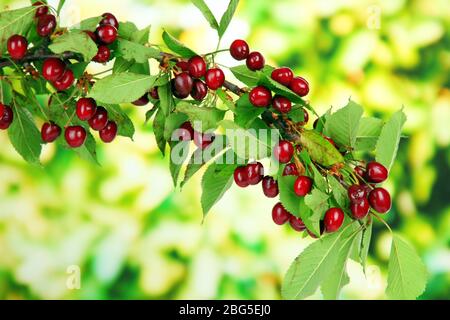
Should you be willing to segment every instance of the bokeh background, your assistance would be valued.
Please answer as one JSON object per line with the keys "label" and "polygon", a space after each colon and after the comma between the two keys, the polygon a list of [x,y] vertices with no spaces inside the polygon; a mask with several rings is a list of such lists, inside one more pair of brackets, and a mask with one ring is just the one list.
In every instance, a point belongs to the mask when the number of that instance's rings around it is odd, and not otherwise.
{"label": "bokeh background", "polygon": [[[281,280],[290,263],[310,241],[291,230],[273,225],[270,214],[274,201],[266,199],[259,188],[242,190],[235,187],[215,206],[203,225],[200,204],[200,174],[188,183],[182,192],[173,189],[166,159],[158,153],[150,125],[144,125],[145,108],[127,107],[138,129],[134,143],[122,137],[110,146],[99,145],[100,167],[79,159],[73,152],[45,146],[42,168],[27,165],[13,150],[4,131],[0,136],[0,298],[7,299],[158,299],[279,299]],[[398,0],[380,1],[340,0],[332,1],[280,0],[276,1],[242,0],[235,18],[223,40],[223,47],[227,47],[234,38],[246,38],[253,49],[263,52],[271,65],[287,65],[309,80],[312,87],[310,101],[321,113],[331,106],[342,107],[350,96],[365,107],[366,113],[386,118],[404,105],[408,117],[405,134],[387,187],[394,195],[394,207],[386,218],[395,229],[416,246],[428,268],[429,282],[422,299],[450,299],[450,148],[450,50],[450,3],[445,0]],[[196,8],[187,1],[170,0],[150,1],[113,1],[67,0],[61,19],[65,25],[108,11],[117,15],[121,21],[134,21],[140,28],[152,23],[151,42],[159,45],[163,25],[198,52],[210,52],[216,48],[216,36]],[[383,299],[391,237],[380,224],[375,224],[367,277],[355,262],[348,265],[352,282],[342,292],[343,299]],[[208,4],[219,17],[226,7],[227,0],[209,0]],[[66,286],[68,279],[78,268],[81,273],[81,289]],[[0,0],[1,9],[25,6],[28,2]],[[224,53],[217,58],[223,65],[230,66],[237,64]],[[322,298],[319,292],[313,298]]]}

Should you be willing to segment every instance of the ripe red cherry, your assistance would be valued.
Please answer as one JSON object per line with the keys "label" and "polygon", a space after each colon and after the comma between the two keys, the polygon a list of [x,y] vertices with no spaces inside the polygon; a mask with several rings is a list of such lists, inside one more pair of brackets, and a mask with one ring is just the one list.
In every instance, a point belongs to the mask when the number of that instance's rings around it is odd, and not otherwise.
{"label": "ripe red cherry", "polygon": [[312,185],[312,179],[306,176],[299,176],[296,180],[294,184],[294,192],[299,196],[305,196],[311,191]]}
{"label": "ripe red cherry", "polygon": [[251,185],[255,185],[259,184],[262,180],[264,176],[264,169],[263,165],[259,162],[255,163],[252,163],[247,165],[246,169],[248,178]]}
{"label": "ripe red cherry", "polygon": [[84,34],[85,32],[96,44],[98,41],[97,37],[95,33],[89,30],[84,30]]}
{"label": "ripe red cherry", "polygon": [[291,226],[295,231],[302,232],[307,229],[305,225],[301,219],[293,215],[291,215],[289,221]]}
{"label": "ripe red cherry", "polygon": [[44,3],[40,1],[36,1],[38,2],[33,3],[33,6],[39,7],[36,10],[35,17],[40,17],[47,14],[48,12],[48,6]]}
{"label": "ripe red cherry", "polygon": [[249,98],[251,104],[257,107],[266,107],[270,105],[272,99],[272,95],[270,90],[263,86],[257,86],[250,91]]}
{"label": "ripe red cherry", "polygon": [[215,139],[215,135],[212,133],[200,133],[194,132],[194,142],[197,147],[203,150],[207,148]]}
{"label": "ripe red cherry", "polygon": [[153,87],[150,91],[150,95],[153,99],[158,100],[159,98],[158,88],[157,87]]}
{"label": "ripe red cherry", "polygon": [[264,68],[265,64],[265,60],[262,54],[258,52],[251,52],[248,56],[246,62],[247,67],[251,70],[254,71],[260,70]]}
{"label": "ripe red cherry", "polygon": [[107,125],[101,130],[100,129],[99,135],[101,139],[104,143],[109,143],[113,141],[117,135],[118,129],[117,124],[113,121],[108,121]]}
{"label": "ripe red cherry", "polygon": [[306,96],[309,92],[309,84],[304,78],[300,77],[296,77],[294,78],[293,78],[290,84],[290,89],[298,95],[302,97]]}
{"label": "ripe red cherry", "polygon": [[249,47],[246,41],[238,39],[238,40],[233,41],[233,42],[230,47],[230,53],[233,58],[237,60],[243,60],[247,58],[249,54]]}
{"label": "ripe red cherry", "polygon": [[189,66],[188,68],[190,76],[197,79],[202,77],[205,76],[207,68],[205,60],[202,57],[198,56],[193,56],[195,57],[190,58],[188,62]]}
{"label": "ripe red cherry", "polygon": [[100,106],[101,107],[97,107],[97,109],[95,113],[92,118],[88,120],[88,122],[90,126],[93,130],[99,131],[105,128],[108,122],[108,113],[106,109]]}
{"label": "ripe red cherry", "polygon": [[117,38],[117,30],[114,26],[110,25],[100,25],[96,30],[96,34],[99,40],[104,44],[112,44]]}
{"label": "ripe red cherry", "polygon": [[299,175],[298,170],[295,164],[294,163],[290,163],[286,165],[283,171],[283,176],[297,176]]}
{"label": "ripe red cherry", "polygon": [[369,212],[370,208],[369,202],[367,198],[363,198],[361,201],[357,202],[352,202],[350,206],[350,209],[352,213],[353,218],[360,220],[366,217]]}
{"label": "ripe red cherry", "polygon": [[187,72],[183,72],[179,74],[172,80],[172,87],[174,96],[180,99],[183,99],[188,97],[192,90],[193,86],[193,79],[191,78]]}
{"label": "ripe red cherry", "polygon": [[343,223],[345,216],[343,210],[339,208],[330,208],[326,213],[324,219],[324,224],[326,232],[332,233],[338,231],[341,227]]}
{"label": "ripe red cherry", "polygon": [[3,117],[5,108],[6,106],[4,104],[0,103],[0,119]]}
{"label": "ripe red cherry", "polygon": [[282,113],[287,113],[291,111],[292,105],[291,101],[288,99],[282,96],[276,95],[273,99],[272,104],[273,108]]}
{"label": "ripe red cherry", "polygon": [[304,119],[303,122],[301,122],[302,125],[306,125],[309,121],[309,114],[305,108],[303,108],[304,115]]}
{"label": "ripe red cherry", "polygon": [[290,219],[291,215],[283,206],[280,202],[273,207],[272,212],[272,218],[274,222],[278,225],[284,225]]}
{"label": "ripe red cherry", "polygon": [[52,122],[48,122],[43,124],[41,131],[41,135],[43,142],[48,143],[54,142],[60,135],[61,133],[61,129],[59,126]]}
{"label": "ripe red cherry", "polygon": [[43,15],[38,18],[37,29],[37,33],[42,37],[46,37],[53,33],[57,25],[55,16],[50,14],[46,14],[44,15]]}
{"label": "ripe red cherry", "polygon": [[273,152],[274,157],[281,163],[288,163],[292,159],[294,152],[294,148],[291,142],[282,139],[274,149]]}
{"label": "ripe red cherry", "polygon": [[110,25],[116,28],[117,29],[119,29],[119,23],[115,16],[113,14],[109,13],[106,13],[102,14],[103,19],[101,20],[99,24],[102,25]]}
{"label": "ripe red cherry", "polygon": [[391,198],[389,192],[383,188],[376,188],[370,192],[369,197],[369,202],[371,207],[376,211],[380,213],[387,213],[391,208]]}
{"label": "ripe red cherry", "polygon": [[131,103],[134,105],[137,106],[144,106],[148,104],[150,100],[149,101],[148,95],[147,93],[145,94],[141,97],[135,101]]}
{"label": "ripe red cherry", "polygon": [[291,69],[287,67],[281,67],[283,68],[278,68],[273,71],[271,75],[271,78],[281,84],[285,86],[289,87],[294,76],[294,75]]}
{"label": "ripe red cherry", "polygon": [[87,136],[86,131],[83,127],[79,126],[70,126],[66,128],[65,133],[65,137],[66,141],[70,147],[75,148],[77,148],[83,145],[85,141]]}
{"label": "ripe red cherry", "polygon": [[92,60],[95,62],[100,63],[105,63],[109,61],[110,59],[111,53],[110,49],[107,46],[103,45],[99,45],[98,48],[97,54],[94,56]]}
{"label": "ripe red cherry", "polygon": [[87,121],[93,117],[96,111],[97,107],[96,101],[94,99],[90,98],[81,98],[77,101],[76,108],[76,113],[79,119],[83,121]]}
{"label": "ripe red cherry", "polygon": [[205,80],[208,87],[212,90],[216,90],[223,86],[223,85],[225,81],[225,76],[222,70],[218,68],[212,68],[207,71],[205,76]]}
{"label": "ripe red cherry", "polygon": [[54,87],[59,91],[63,91],[66,90],[72,86],[75,80],[72,70],[68,69],[67,69],[60,78],[53,82]]}
{"label": "ripe red cherry", "polygon": [[245,188],[249,186],[250,184],[248,177],[247,172],[246,166],[241,166],[237,168],[236,168],[234,172],[234,180],[237,185],[242,188]]}
{"label": "ripe red cherry", "polygon": [[55,81],[62,77],[64,73],[65,69],[65,64],[62,60],[55,58],[49,58],[44,61],[42,69],[42,76],[48,81]]}
{"label": "ripe red cherry", "polygon": [[8,40],[7,44],[7,48],[8,52],[13,60],[20,60],[26,55],[28,44],[28,42],[26,38],[22,36],[18,35],[12,35]]}
{"label": "ripe red cherry", "polygon": [[12,109],[8,106],[4,106],[3,116],[0,119],[0,128],[1,130],[5,130],[9,128],[12,122],[13,122],[14,116]]}
{"label": "ripe red cherry", "polygon": [[193,87],[191,92],[191,96],[194,100],[201,101],[205,98],[208,92],[208,89],[205,83],[202,81],[198,79],[197,78],[194,82]]}
{"label": "ripe red cherry", "polygon": [[179,129],[177,129],[176,135],[176,139],[179,141],[190,141],[194,139],[194,135],[195,133],[193,128],[190,122],[188,120],[181,125]]}
{"label": "ripe red cherry", "polygon": [[353,185],[348,188],[348,195],[352,203],[353,202],[359,202],[366,198],[367,195],[364,187],[360,185]]}
{"label": "ripe red cherry", "polygon": [[360,166],[356,166],[354,169],[355,174],[356,174],[358,179],[361,181],[364,179],[365,175],[365,170],[364,168]]}
{"label": "ripe red cherry", "polygon": [[278,183],[274,178],[270,176],[265,176],[262,181],[262,186],[263,192],[267,198],[274,198],[278,196],[279,192]]}
{"label": "ripe red cherry", "polygon": [[189,71],[189,65],[188,61],[182,60],[181,60],[176,63],[177,68],[182,71],[187,72]]}
{"label": "ripe red cherry", "polygon": [[367,164],[366,171],[366,177],[369,182],[377,183],[381,183],[385,181],[388,177],[388,170],[381,164],[377,162],[371,162]]}

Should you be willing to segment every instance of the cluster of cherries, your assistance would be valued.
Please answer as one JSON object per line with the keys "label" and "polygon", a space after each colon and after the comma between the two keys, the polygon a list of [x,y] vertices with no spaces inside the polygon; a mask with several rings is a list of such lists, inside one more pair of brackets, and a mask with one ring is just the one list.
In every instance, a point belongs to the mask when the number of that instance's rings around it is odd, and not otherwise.
{"label": "cluster of cherries", "polygon": [[[81,98],[77,101],[76,108],[76,116],[82,121],[87,121],[91,129],[99,132],[100,139],[105,143],[109,143],[113,141],[117,135],[118,127],[116,123],[108,119],[108,113],[105,108],[97,105],[95,100],[91,98]],[[77,148],[83,145],[86,139],[87,135],[85,128],[79,125],[69,126],[65,128],[65,139],[68,145],[73,148]],[[47,122],[42,125],[41,134],[43,142],[48,143],[54,142],[61,134],[62,130],[58,125],[53,122]]]}
{"label": "cluster of cherries", "polygon": [[92,60],[99,63],[105,63],[109,61],[111,56],[111,49],[107,46],[113,44],[116,40],[118,36],[119,22],[113,14],[109,13],[104,13],[102,16],[102,20],[100,21],[95,33],[87,30],[85,31],[89,36],[98,46],[98,51],[96,55]]}

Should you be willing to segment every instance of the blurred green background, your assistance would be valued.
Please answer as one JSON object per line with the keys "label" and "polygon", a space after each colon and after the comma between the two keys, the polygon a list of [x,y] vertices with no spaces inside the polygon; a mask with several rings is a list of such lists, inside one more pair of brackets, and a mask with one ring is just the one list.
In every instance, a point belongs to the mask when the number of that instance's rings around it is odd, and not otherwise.
{"label": "blurred green background", "polygon": [[[157,299],[279,299],[281,280],[290,263],[310,241],[291,230],[273,225],[270,212],[275,200],[266,200],[259,187],[244,190],[233,187],[212,211],[203,225],[200,204],[200,174],[188,183],[182,192],[173,190],[167,160],[163,159],[157,150],[150,126],[143,124],[146,108],[127,107],[138,129],[134,143],[122,137],[111,145],[99,145],[100,167],[85,162],[69,151],[46,145],[43,156],[44,168],[32,167],[21,160],[9,143],[6,132],[0,133],[0,299],[54,298],[61,299]],[[403,106],[408,116],[404,139],[387,187],[394,195],[394,208],[386,217],[393,227],[414,244],[425,262],[429,272],[429,282],[422,299],[450,299],[450,147],[450,50],[450,4],[447,0],[333,1],[281,0],[277,1],[241,0],[236,16],[222,42],[224,49],[236,38],[246,38],[253,49],[263,52],[271,65],[287,65],[310,81],[312,89],[309,99],[319,112],[344,106],[350,96],[365,107],[366,112],[385,118]],[[209,52],[215,49],[217,38],[199,12],[187,1],[166,0],[154,1],[110,1],[68,0],[62,14],[62,25],[71,25],[86,17],[112,12],[123,21],[134,21],[140,28],[152,23],[151,42],[159,45],[163,26],[198,52]],[[355,262],[348,265],[352,282],[342,292],[343,299],[384,299],[390,238],[383,226],[376,222],[367,278]],[[206,1],[219,17],[226,7],[227,0]],[[77,289],[67,285],[77,267],[81,273],[81,288]],[[1,8],[26,6],[28,2],[0,0]],[[225,53],[217,58],[223,65],[230,66],[237,64]],[[104,66],[94,66],[91,71],[102,70]],[[319,292],[313,298],[322,298]]]}

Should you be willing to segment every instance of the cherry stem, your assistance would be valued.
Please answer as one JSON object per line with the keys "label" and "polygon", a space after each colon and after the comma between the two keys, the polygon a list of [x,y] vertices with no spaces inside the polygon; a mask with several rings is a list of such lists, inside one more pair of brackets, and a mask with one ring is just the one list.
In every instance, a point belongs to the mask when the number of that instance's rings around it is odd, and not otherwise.
{"label": "cherry stem", "polygon": [[371,215],[375,217],[378,220],[383,223],[390,232],[392,235],[393,233],[393,232],[389,225],[383,220],[385,219],[382,219],[379,215],[372,211],[371,210]]}
{"label": "cherry stem", "polygon": [[218,53],[224,52],[228,52],[230,50],[228,49],[220,49],[222,50],[218,50],[204,54],[203,56],[205,56],[205,57],[210,55],[214,55]]}

